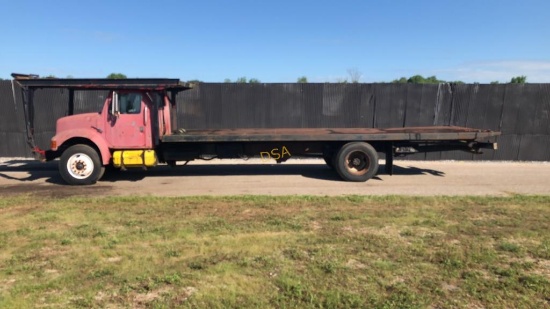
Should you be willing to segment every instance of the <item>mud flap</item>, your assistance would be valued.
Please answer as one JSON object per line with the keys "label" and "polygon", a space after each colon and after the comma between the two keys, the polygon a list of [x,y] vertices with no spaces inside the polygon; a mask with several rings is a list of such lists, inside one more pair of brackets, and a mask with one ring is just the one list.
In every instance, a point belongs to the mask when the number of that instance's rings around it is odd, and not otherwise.
{"label": "mud flap", "polygon": [[392,174],[393,176],[393,162],[394,156],[393,143],[388,143],[387,145],[386,143],[385,156],[385,172],[391,176]]}

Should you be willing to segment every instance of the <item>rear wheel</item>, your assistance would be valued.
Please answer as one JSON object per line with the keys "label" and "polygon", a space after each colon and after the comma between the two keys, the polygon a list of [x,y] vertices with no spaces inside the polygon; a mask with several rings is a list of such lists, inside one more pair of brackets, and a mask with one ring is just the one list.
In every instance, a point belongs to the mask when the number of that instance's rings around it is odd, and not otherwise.
{"label": "rear wheel", "polygon": [[96,183],[98,179],[102,176],[105,170],[101,163],[100,158],[95,149],[87,145],[74,145],[64,151],[60,158],[59,169],[61,176],[68,184],[75,185],[88,185]]}
{"label": "rear wheel", "polygon": [[375,149],[370,144],[361,142],[355,142],[353,143],[349,143],[343,146],[338,152],[334,161],[334,166],[337,172],[343,180],[358,182],[363,182],[368,180],[376,174],[378,170],[378,155]]}

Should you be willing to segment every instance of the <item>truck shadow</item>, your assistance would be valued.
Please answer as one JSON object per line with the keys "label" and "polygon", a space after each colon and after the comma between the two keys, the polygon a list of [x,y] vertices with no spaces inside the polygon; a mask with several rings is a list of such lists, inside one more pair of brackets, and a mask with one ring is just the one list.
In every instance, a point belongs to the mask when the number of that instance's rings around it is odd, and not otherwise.
{"label": "truck shadow", "polygon": [[330,181],[341,181],[336,173],[325,165],[321,164],[282,164],[278,165],[264,164],[218,164],[206,165],[202,164],[200,165],[194,165],[180,166],[173,168],[166,166],[160,166],[146,171],[139,169],[131,169],[121,172],[112,172],[106,173],[100,181],[112,181],[114,182],[119,180],[134,181],[140,180],[146,177],[193,177],[216,176],[259,176],[263,175],[270,176],[300,175],[304,177]]}
{"label": "truck shadow", "polygon": [[[445,176],[445,173],[441,171],[431,169],[427,169],[417,168],[412,166],[404,167],[399,166],[394,164],[393,173],[393,175],[430,175],[434,176],[443,177]],[[385,173],[384,169],[382,168],[383,169],[379,169],[379,173]],[[380,167],[384,167],[383,165]]]}
{"label": "truck shadow", "polygon": [[46,182],[56,184],[65,184],[58,172],[58,162],[54,161],[45,163],[36,161],[31,159],[26,160],[24,159],[19,159],[17,160],[12,160],[0,163],[0,178],[22,182],[31,182],[36,180],[45,179]]}
{"label": "truck shadow", "polygon": [[[330,181],[342,181],[335,171],[324,164],[313,164],[215,164],[209,165],[203,164],[180,166],[173,168],[163,165],[147,170],[137,168],[124,171],[108,171],[99,182],[134,181],[138,181],[147,177],[182,177],[205,176],[258,176],[265,175],[269,176],[284,175],[300,175],[307,178]],[[22,182],[30,182],[43,179],[48,183],[60,185],[66,185],[58,173],[58,161],[43,163],[31,160],[11,160],[0,164],[0,178]],[[397,176],[420,175],[428,175],[440,177],[444,177],[445,173],[437,170],[416,168],[412,166],[405,166],[394,165],[393,175]],[[385,166],[381,164],[378,173],[373,180],[384,181],[378,176],[385,175]]]}
{"label": "truck shadow", "polygon": [[[281,164],[277,165],[257,164],[214,164],[210,165],[194,165],[180,166],[173,168],[166,166],[157,167],[148,171],[137,169],[132,169],[122,172],[109,172],[99,181],[113,182],[121,180],[132,181],[137,181],[147,177],[182,177],[205,176],[259,176],[264,175],[268,176],[299,175],[303,177],[314,179],[330,181],[343,181],[334,170],[323,164]],[[402,167],[394,165],[394,175],[429,175],[442,177],[446,174],[441,171],[411,167]],[[386,174],[383,164],[379,168],[378,175]],[[380,177],[376,176],[372,179],[383,181]]]}

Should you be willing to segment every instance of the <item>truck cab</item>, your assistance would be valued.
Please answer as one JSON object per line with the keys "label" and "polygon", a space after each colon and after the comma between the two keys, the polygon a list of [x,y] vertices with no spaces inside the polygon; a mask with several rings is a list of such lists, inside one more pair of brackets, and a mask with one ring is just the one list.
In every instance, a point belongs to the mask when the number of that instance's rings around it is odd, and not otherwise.
{"label": "truck cab", "polygon": [[[106,166],[111,165],[116,168],[123,169],[130,167],[153,167],[160,161],[156,150],[162,137],[171,133],[171,109],[174,105],[175,94],[180,91],[191,89],[191,85],[182,83],[176,79],[127,79],[121,80],[99,79],[37,79],[33,76],[19,74],[16,78],[22,88],[24,100],[25,113],[26,117],[33,108],[33,95],[35,89],[48,88],[69,88],[69,115],[58,119],[56,123],[56,134],[51,138],[50,149],[42,150],[36,146],[33,136],[33,118],[27,117],[27,141],[36,156],[42,160],[60,159],[59,170],[62,177],[67,183],[79,185],[93,184],[102,177]],[[74,90],[110,90],[101,111],[95,113],[73,114],[74,106]]]}

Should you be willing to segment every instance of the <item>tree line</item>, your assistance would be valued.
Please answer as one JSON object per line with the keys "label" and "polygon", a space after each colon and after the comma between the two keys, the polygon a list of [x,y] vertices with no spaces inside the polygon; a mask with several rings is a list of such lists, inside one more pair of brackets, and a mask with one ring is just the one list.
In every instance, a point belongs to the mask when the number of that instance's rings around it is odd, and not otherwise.
{"label": "tree line", "polygon": [[[450,81],[440,80],[435,76],[424,77],[421,75],[415,75],[408,78],[404,77],[397,79],[393,80],[392,83],[401,83],[424,84],[434,84],[445,83],[464,84],[464,81]],[[512,77],[509,83],[514,84],[525,84],[527,81],[527,76],[518,76],[516,77]],[[493,81],[489,84],[499,84],[499,81]]]}
{"label": "tree line", "polygon": [[[391,81],[391,83],[408,84],[436,84],[443,83],[464,84],[464,81],[447,81],[438,79],[436,76],[431,76],[425,77],[421,75],[415,75],[408,78],[404,77]],[[336,81],[336,83],[358,83],[362,75],[357,69],[349,69],[348,71],[349,79],[341,79]],[[248,78],[244,76],[232,80],[228,78],[224,79],[224,83],[239,83],[243,84],[246,83],[253,84],[262,83],[258,78]],[[513,84],[523,84],[527,83],[527,76],[522,75],[520,76],[512,77],[508,83]],[[128,78],[124,73],[111,73],[105,78],[110,79],[124,79]],[[296,81],[298,83],[308,83],[308,78],[305,76],[299,76]],[[203,81],[195,80],[186,81],[190,83],[200,83]],[[48,75],[41,78],[57,78],[55,75]],[[500,81],[493,81],[489,84],[500,84]],[[73,78],[70,74],[67,78]],[[4,80],[1,77],[0,80]]]}
{"label": "tree line", "polygon": [[[391,81],[391,83],[412,84],[438,84],[443,83],[462,84],[466,83],[462,81],[451,81],[441,80],[434,76],[425,77],[421,75],[415,75],[408,78],[404,77]],[[260,80],[254,78],[248,79],[245,77],[241,77],[234,80],[228,79],[224,80],[225,83],[260,83]],[[336,83],[359,83],[360,76],[355,74],[351,74],[352,78],[348,79],[341,79],[336,81]],[[523,84],[527,83],[527,76],[518,76],[516,77],[512,77],[508,83],[513,84]],[[308,83],[308,78],[305,76],[301,76],[297,78],[296,83]],[[500,84],[500,81],[493,81],[489,84]],[[197,80],[196,80],[195,80],[189,82],[193,82],[202,82]],[[474,84],[478,84],[476,81]]]}

